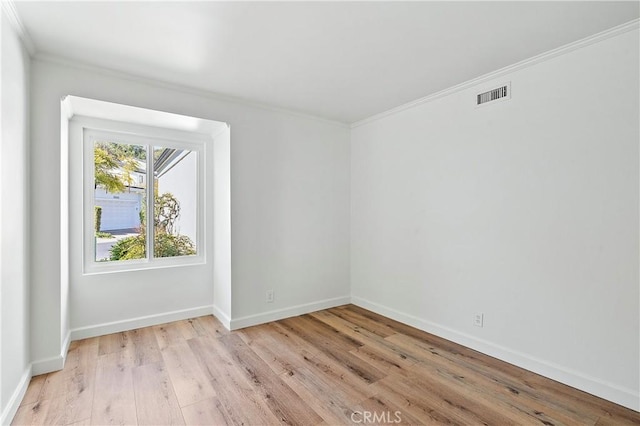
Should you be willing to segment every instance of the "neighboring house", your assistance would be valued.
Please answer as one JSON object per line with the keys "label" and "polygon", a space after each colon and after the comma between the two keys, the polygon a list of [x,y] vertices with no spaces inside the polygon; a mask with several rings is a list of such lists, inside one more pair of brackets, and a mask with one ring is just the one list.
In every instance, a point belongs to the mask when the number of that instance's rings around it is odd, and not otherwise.
{"label": "neighboring house", "polygon": [[175,223],[175,233],[189,237],[194,243],[196,240],[196,232],[197,222],[196,218],[197,206],[197,154],[193,151],[165,148],[155,161],[154,168],[157,181],[157,194],[170,193],[180,202],[180,214]]}
{"label": "neighboring house", "polygon": [[102,207],[101,226],[101,231],[109,231],[138,228],[140,225],[140,210],[142,206],[142,193],[137,191],[121,193],[108,193],[101,187],[95,189],[95,205]]}
{"label": "neighboring house", "polygon": [[[103,187],[99,186],[94,190],[95,205],[102,207],[101,224],[100,231],[111,231],[127,229],[134,229],[140,227],[140,212],[142,207],[144,190],[146,186],[146,167],[143,161],[138,161],[139,167],[133,172],[131,172],[131,185],[127,185],[126,191],[121,193],[111,193],[106,191]],[[116,174],[121,174],[121,170],[112,171]]]}
{"label": "neighboring house", "polygon": [[[157,182],[157,194],[170,193],[180,202],[181,213],[175,224],[175,229],[177,233],[188,236],[192,241],[196,241],[196,183],[197,155],[190,151],[168,148],[164,148],[154,163],[155,178]],[[140,160],[138,169],[131,173],[133,184],[127,187],[127,191],[120,193],[110,193],[100,186],[95,189],[95,205],[102,207],[101,231],[112,231],[126,229],[134,229],[140,226],[140,212],[143,206],[143,198],[147,180],[146,165]]]}

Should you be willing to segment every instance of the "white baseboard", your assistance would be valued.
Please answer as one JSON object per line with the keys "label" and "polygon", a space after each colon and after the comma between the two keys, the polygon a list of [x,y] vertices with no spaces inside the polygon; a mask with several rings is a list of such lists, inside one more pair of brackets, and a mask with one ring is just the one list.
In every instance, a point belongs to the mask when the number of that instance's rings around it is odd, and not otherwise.
{"label": "white baseboard", "polygon": [[60,354],[54,357],[43,359],[44,360],[33,361],[31,367],[32,375],[34,376],[49,373],[55,371],[62,370],[65,363],[68,350],[71,340],[71,332],[69,331],[66,336],[63,342]]}
{"label": "white baseboard", "polygon": [[56,356],[32,362],[32,373],[34,376],[60,370],[63,369],[65,362],[69,346],[72,341],[114,333],[186,319],[207,315],[211,315],[213,310],[211,305],[169,312],[102,324],[74,329],[69,331],[62,345],[61,353]]}
{"label": "white baseboard", "polygon": [[30,364],[22,375],[17,387],[16,388],[6,406],[2,410],[0,417],[0,425],[6,425],[10,424],[14,417],[26,392],[32,376],[32,368]]}
{"label": "white baseboard", "polygon": [[217,306],[214,303],[213,308],[213,314],[222,324],[227,330],[231,330],[231,321],[230,317]]}
{"label": "white baseboard", "polygon": [[67,355],[71,341],[71,330],[68,330],[64,341],[63,342],[60,356],[61,355],[63,359],[63,368],[66,361],[66,359]]}
{"label": "white baseboard", "polygon": [[291,307],[269,311],[264,313],[237,318],[230,321],[230,329],[235,330],[295,316],[301,315],[350,303],[352,298],[349,296],[337,297],[339,298],[326,299],[321,301],[298,305]]}
{"label": "white baseboard", "polygon": [[199,307],[139,317],[125,320],[106,323],[78,328],[71,330],[71,339],[72,341],[130,330],[176,321],[207,315],[211,315],[213,311],[212,305],[208,305]]}
{"label": "white baseboard", "polygon": [[640,392],[616,385],[566,367],[533,357],[528,355],[452,329],[393,309],[358,297],[352,296],[351,300],[353,304],[443,338],[470,348],[533,372],[602,398],[636,411],[640,411]]}
{"label": "white baseboard", "polygon": [[39,360],[32,362],[32,372],[33,376],[35,376],[61,370],[63,369],[66,356],[58,355],[56,356]]}

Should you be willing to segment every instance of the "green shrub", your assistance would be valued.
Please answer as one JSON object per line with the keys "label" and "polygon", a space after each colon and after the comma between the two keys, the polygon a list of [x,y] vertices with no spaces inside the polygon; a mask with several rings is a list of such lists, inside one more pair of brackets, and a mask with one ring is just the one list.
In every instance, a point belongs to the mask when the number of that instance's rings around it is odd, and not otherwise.
{"label": "green shrub", "polygon": [[155,238],[154,245],[154,254],[155,258],[180,256],[195,255],[196,253],[193,242],[187,236],[179,235],[175,235],[164,233],[158,233]]}
{"label": "green shrub", "polygon": [[145,258],[146,254],[146,243],[144,235],[138,235],[121,239],[114,244],[110,249],[110,261],[121,260],[128,260]]}
{"label": "green shrub", "polygon": [[[173,235],[165,233],[159,233],[155,235],[154,248],[154,257],[158,258],[165,257],[185,256],[197,254],[193,243],[187,236],[179,235]],[[120,240],[113,245],[110,250],[110,261],[140,259],[146,257],[146,240],[144,234],[128,237]]]}
{"label": "green shrub", "polygon": [[111,233],[105,232],[99,231],[101,232],[96,232],[95,235],[98,238],[114,238],[114,237]]}
{"label": "green shrub", "polygon": [[[180,213],[180,206],[178,201],[171,193],[165,193],[155,199],[154,204],[154,229],[155,233],[154,248],[154,258],[196,255],[195,245],[188,236],[181,235],[174,235],[174,225]],[[146,203],[145,201],[139,214],[141,223],[140,234],[122,239],[115,243],[110,250],[110,261],[146,258],[146,238],[145,234],[146,224]]]}
{"label": "green shrub", "polygon": [[100,232],[101,224],[102,207],[100,206],[95,206],[94,209],[94,223],[95,231],[96,233]]}

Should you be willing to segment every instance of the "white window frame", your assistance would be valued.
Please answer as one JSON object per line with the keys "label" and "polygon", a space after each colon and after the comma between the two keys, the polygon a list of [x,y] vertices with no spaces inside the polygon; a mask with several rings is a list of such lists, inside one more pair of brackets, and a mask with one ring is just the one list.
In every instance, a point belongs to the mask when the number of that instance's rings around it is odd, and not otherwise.
{"label": "white window frame", "polygon": [[[82,180],[83,193],[81,206],[83,223],[82,230],[83,274],[94,274],[203,264],[206,263],[206,231],[205,227],[206,207],[205,190],[207,145],[211,139],[199,133],[194,133],[177,130],[75,115],[71,120],[69,130],[71,149],[78,148],[82,153]],[[146,190],[153,195],[153,146],[172,148],[187,149],[196,153],[197,157],[196,208],[196,255],[160,258],[153,257],[153,226],[152,221],[147,220],[147,258],[122,261],[99,262],[95,261],[94,194],[94,142],[97,135],[114,142],[128,144],[148,146],[147,157],[147,180]],[[147,196],[147,212],[153,212],[153,196]]]}

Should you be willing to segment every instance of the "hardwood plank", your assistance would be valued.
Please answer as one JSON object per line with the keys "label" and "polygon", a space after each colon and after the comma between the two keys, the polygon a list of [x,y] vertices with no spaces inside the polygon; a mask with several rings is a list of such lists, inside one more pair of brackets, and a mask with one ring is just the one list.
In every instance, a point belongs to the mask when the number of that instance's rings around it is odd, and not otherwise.
{"label": "hardwood plank", "polygon": [[266,338],[255,339],[251,338],[241,330],[237,334],[251,349],[258,356],[268,365],[275,374],[281,374],[294,368],[289,362],[280,357],[280,354],[274,351],[274,345],[268,343]]}
{"label": "hardwood plank", "polygon": [[251,327],[247,329],[239,330],[237,334],[277,375],[290,371],[305,365],[305,358],[310,358],[315,355],[304,349],[299,349],[299,351],[286,350],[282,350],[283,346],[281,342],[268,327]]}
{"label": "hardwood plank", "polygon": [[[550,409],[554,412],[555,418],[569,424],[576,422],[583,424],[593,424],[597,417],[592,413],[576,410],[570,405],[561,405],[557,400],[548,398],[531,386],[527,380],[519,380],[504,373],[496,371],[481,364],[472,363],[466,359],[461,359],[456,355],[424,343],[408,336],[398,334],[387,338],[409,352],[413,353],[421,358],[417,374],[422,370],[432,371],[436,367],[438,374],[448,374],[451,383],[460,382],[467,388],[476,388],[480,395],[487,392],[491,394],[495,404],[504,404],[518,407],[518,411],[523,411],[544,421],[549,421],[547,413]],[[535,374],[527,372],[532,378]]]}
{"label": "hardwood plank", "polygon": [[612,414],[606,415],[598,419],[595,425],[598,426],[634,426],[640,425],[640,419],[638,419],[636,414],[629,409],[630,413],[622,414]]}
{"label": "hardwood plank", "polygon": [[166,348],[172,345],[177,344],[183,343],[185,339],[183,335],[183,328],[178,321],[173,323],[163,324],[152,327],[157,342],[158,348],[161,351]]}
{"label": "hardwood plank", "polygon": [[519,422],[536,420],[543,423],[564,424],[594,424],[595,417],[583,412],[576,412],[571,406],[563,406],[554,401],[543,400],[526,390],[520,391],[518,385],[509,384],[505,385],[498,379],[492,379],[441,359],[436,359],[430,364],[420,363],[415,370],[415,376],[437,376],[446,381],[448,386],[462,394],[471,395],[476,399],[512,417],[516,415]]}
{"label": "hardwood plank", "polygon": [[99,337],[99,355],[102,355],[115,352],[121,351],[126,349],[130,343],[128,335],[125,331],[120,333],[115,333]]}
{"label": "hardwood plank", "polygon": [[137,418],[132,370],[134,363],[134,357],[131,351],[119,351],[103,355],[98,358],[95,386],[96,390],[93,403],[90,421],[92,424],[109,425],[130,425],[137,424]]}
{"label": "hardwood plank", "polygon": [[397,333],[393,329],[381,323],[362,316],[346,308],[336,309],[335,308],[324,311],[319,311],[320,313],[325,312],[343,320],[345,324],[349,324],[356,330],[367,332],[369,334],[373,334],[382,338],[384,338]]}
{"label": "hardwood plank", "polygon": [[78,412],[77,406],[69,406],[66,394],[61,396],[41,401],[31,404],[20,406],[11,424],[20,425],[66,425],[74,423],[81,420],[75,420]]}
{"label": "hardwood plank", "polygon": [[21,404],[18,409],[10,425],[44,425],[51,403],[51,398],[40,402],[36,402]]}
{"label": "hardwood plank", "polygon": [[465,424],[464,420],[454,414],[443,409],[441,401],[433,397],[429,392],[425,395],[417,395],[411,385],[398,380],[384,378],[374,385],[385,398],[398,408],[401,412],[401,416],[410,416],[419,419],[419,424],[440,424],[444,425]]}
{"label": "hardwood plank", "polygon": [[188,406],[182,407],[183,416],[187,425],[201,425],[205,426],[216,425],[223,425],[232,424],[232,420],[226,412],[217,398],[213,397],[214,398],[209,398]]}
{"label": "hardwood plank", "polygon": [[254,353],[249,348],[237,335],[228,335],[218,339],[223,343],[235,364],[239,366],[253,385],[255,390],[260,394],[273,414],[282,422],[288,424],[297,424],[306,425],[319,423],[322,419],[310,409],[305,402],[284,382]]}
{"label": "hardwood plank", "polygon": [[299,360],[303,360],[306,358],[310,358],[321,352],[320,348],[315,346],[294,333],[291,332],[279,322],[267,324],[259,328],[264,327],[269,335],[269,339],[273,340],[278,347],[287,348],[287,351]]}
{"label": "hardwood plank", "polygon": [[[555,401],[543,400],[538,395],[532,394],[524,387],[514,383],[506,384],[495,378],[490,378],[461,367],[455,363],[434,356],[433,362],[427,363],[419,363],[414,370],[414,376],[435,376],[445,381],[448,386],[461,394],[471,395],[479,401],[510,416],[516,415],[519,422],[535,420],[543,423],[566,424],[593,424],[595,420],[594,416],[587,413],[575,411],[572,406],[564,406]],[[547,412],[553,412],[552,416],[548,416]]]}
{"label": "hardwood plank", "polygon": [[378,322],[383,326],[388,328],[396,334],[407,336],[422,342],[426,346],[433,346],[457,356],[479,362],[493,365],[497,368],[505,369],[517,376],[527,371],[514,366],[455,343],[420,330],[413,327],[371,312],[363,308],[351,304],[348,309],[367,319]]}
{"label": "hardwood plank", "polygon": [[281,376],[286,383],[303,399],[304,399],[312,410],[323,418],[322,419],[329,425],[349,424],[351,415],[354,411],[345,394],[339,389],[332,385],[330,381],[325,379],[321,376],[305,368],[300,368],[293,371],[286,373]]}
{"label": "hardwood plank", "polygon": [[136,409],[138,424],[143,425],[183,425],[184,421],[180,408],[168,375],[163,363],[158,362],[156,363],[140,365],[132,369]]}
{"label": "hardwood plank", "polygon": [[421,398],[428,398],[437,404],[441,411],[459,419],[465,424],[527,424],[539,421],[539,419],[526,413],[508,410],[512,406],[497,404],[495,400],[487,400],[477,393],[477,389],[471,390],[463,386],[459,386],[432,370],[431,374],[416,375],[407,379],[403,378],[394,378],[394,381],[406,384]]}
{"label": "hardwood plank", "polygon": [[[315,317],[311,313],[300,317],[296,318],[297,322],[301,326],[314,333],[323,341],[324,345],[337,349],[350,350],[364,345],[364,340],[366,337],[354,332],[353,337],[336,328],[331,324],[322,321]],[[283,320],[284,322],[288,320]]]}
{"label": "hardwood plank", "polygon": [[42,389],[39,402],[50,400],[48,413],[45,419],[45,424],[70,424],[90,417],[94,393],[95,378],[98,349],[98,339],[86,339],[81,341],[74,342],[68,352],[64,370],[48,374]]}
{"label": "hardwood plank", "polygon": [[180,342],[164,348],[161,352],[176,395],[180,406],[183,407],[216,396],[216,393],[212,386],[201,369],[196,358],[191,349],[185,340],[181,340]]}
{"label": "hardwood plank", "polygon": [[374,422],[385,423],[400,412],[401,424],[467,424],[640,425],[640,413],[633,411],[355,306],[349,305],[232,332],[225,331],[212,315],[79,341],[71,342],[64,370],[33,378],[11,424],[182,424],[309,424],[323,425],[352,424],[367,412]]}
{"label": "hardwood plank", "polygon": [[351,421],[365,423],[365,413],[373,413],[368,416],[368,419],[375,420],[377,414],[377,419],[382,419],[378,421],[382,424],[419,425],[424,424],[423,420],[411,415],[410,413],[387,400],[381,395],[376,395],[363,401],[355,407],[356,414],[352,417]]}
{"label": "hardwood plank", "polygon": [[181,333],[183,340],[188,340],[192,338],[199,337],[201,332],[205,332],[204,328],[203,326],[199,325],[200,323],[196,321],[198,319],[194,318],[192,319],[183,320],[175,323],[179,329]]}
{"label": "hardwood plank", "polygon": [[409,357],[392,352],[385,351],[383,347],[379,347],[368,345],[366,345],[349,352],[360,359],[376,368],[389,374],[391,374],[395,371],[410,368],[418,362]]}
{"label": "hardwood plank", "polygon": [[40,395],[48,374],[43,374],[36,376],[32,377],[26,392],[20,404],[21,405],[31,404],[36,402],[40,400]]}
{"label": "hardwood plank", "polygon": [[135,356],[135,365],[139,366],[161,362],[162,358],[156,337],[151,327],[148,327],[125,332],[132,345]]}
{"label": "hardwood plank", "polygon": [[548,401],[555,401],[559,400],[563,401],[563,406],[572,407],[576,410],[595,416],[600,416],[599,421],[606,421],[610,419],[619,424],[636,424],[640,425],[640,413],[610,402],[603,399],[536,374],[533,374],[530,380],[531,386]]}
{"label": "hardwood plank", "polygon": [[210,336],[215,337],[220,337],[229,334],[229,332],[222,324],[218,319],[211,315],[196,318],[188,321],[192,321],[192,326],[197,332],[200,337]]}
{"label": "hardwood plank", "polygon": [[324,354],[347,367],[350,371],[366,383],[372,383],[382,378],[386,375],[383,371],[367,364],[364,364],[356,357],[347,351],[359,347],[350,340],[332,341],[317,325],[303,317],[298,317],[279,321],[279,323],[289,331],[295,334],[319,348]]}
{"label": "hardwood plank", "polygon": [[224,410],[229,416],[233,424],[241,425],[264,424],[274,424],[279,423],[278,418],[274,416],[260,396],[254,391],[252,386],[240,369],[235,365],[219,338],[207,337],[200,337],[187,341],[190,347],[211,383]]}
{"label": "hardwood plank", "polygon": [[370,382],[364,380],[350,368],[321,352],[313,358],[305,358],[305,363],[304,367],[308,370],[324,378],[332,383],[335,388],[340,390],[344,393],[344,397],[351,405],[375,394],[376,390],[372,387]]}

